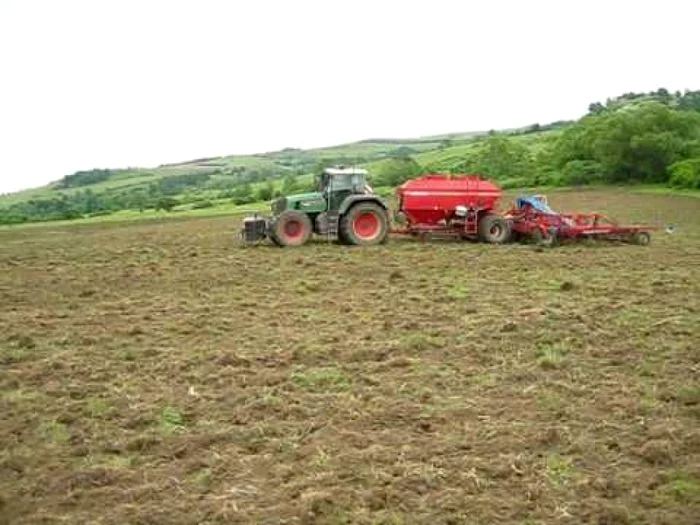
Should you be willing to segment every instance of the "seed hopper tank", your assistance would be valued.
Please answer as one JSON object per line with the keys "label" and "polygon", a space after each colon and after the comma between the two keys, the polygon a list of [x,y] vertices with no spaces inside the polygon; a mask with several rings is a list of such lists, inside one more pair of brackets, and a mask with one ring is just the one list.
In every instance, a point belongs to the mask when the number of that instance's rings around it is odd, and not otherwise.
{"label": "seed hopper tank", "polygon": [[510,230],[508,221],[496,212],[503,191],[497,184],[474,175],[454,175],[432,174],[413,179],[406,182],[397,189],[398,202],[397,219],[404,223],[404,227],[394,230],[394,232],[418,236],[425,238],[433,234],[445,234],[466,239],[472,238],[492,243],[506,242],[510,237]]}

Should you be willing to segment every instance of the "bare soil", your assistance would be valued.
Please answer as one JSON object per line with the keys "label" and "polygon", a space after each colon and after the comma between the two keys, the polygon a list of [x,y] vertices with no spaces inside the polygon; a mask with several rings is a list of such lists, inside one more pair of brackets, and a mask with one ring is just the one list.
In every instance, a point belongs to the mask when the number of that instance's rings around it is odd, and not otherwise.
{"label": "bare soil", "polygon": [[644,219],[677,228],[673,236],[658,232],[648,247],[597,242],[542,250],[528,245],[493,246],[442,242],[428,244],[397,238],[379,248],[348,248],[320,241],[297,249],[237,246],[238,219],[216,218],[0,230],[0,523],[19,524],[417,523],[494,523],[697,524],[700,514],[700,199],[612,191],[551,194],[554,208],[606,211],[624,221]]}

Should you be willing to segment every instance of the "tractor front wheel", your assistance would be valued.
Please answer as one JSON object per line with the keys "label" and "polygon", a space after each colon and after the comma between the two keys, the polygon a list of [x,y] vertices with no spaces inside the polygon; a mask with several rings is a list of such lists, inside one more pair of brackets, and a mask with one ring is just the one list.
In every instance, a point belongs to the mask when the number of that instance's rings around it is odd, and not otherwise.
{"label": "tractor front wheel", "polygon": [[389,224],[387,212],[383,207],[374,202],[360,202],[354,206],[342,217],[340,227],[340,234],[342,239],[349,244],[366,246],[379,244],[385,242],[388,234]]}
{"label": "tractor front wheel", "polygon": [[288,210],[281,213],[274,221],[272,225],[270,237],[274,243],[280,246],[299,246],[305,244],[308,240],[312,232],[312,225],[309,217],[305,214],[295,210]]}

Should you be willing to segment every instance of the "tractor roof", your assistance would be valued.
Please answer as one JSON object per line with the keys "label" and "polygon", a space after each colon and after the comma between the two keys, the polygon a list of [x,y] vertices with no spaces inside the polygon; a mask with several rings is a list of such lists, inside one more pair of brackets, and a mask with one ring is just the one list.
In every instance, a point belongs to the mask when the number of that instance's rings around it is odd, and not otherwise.
{"label": "tractor roof", "polygon": [[336,166],[338,167],[327,168],[323,171],[330,175],[367,175],[368,171],[364,169],[358,168],[348,168],[344,166]]}

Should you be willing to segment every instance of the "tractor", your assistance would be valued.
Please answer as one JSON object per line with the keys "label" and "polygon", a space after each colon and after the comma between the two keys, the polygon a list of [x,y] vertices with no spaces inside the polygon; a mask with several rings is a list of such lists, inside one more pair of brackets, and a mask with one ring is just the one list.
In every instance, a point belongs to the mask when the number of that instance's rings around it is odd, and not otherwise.
{"label": "tractor", "polygon": [[260,217],[256,215],[245,218],[241,235],[245,243],[255,242],[268,238],[276,245],[285,247],[305,245],[314,234],[336,239],[344,244],[364,246],[385,243],[390,230],[389,210],[387,205],[372,189],[367,182],[367,171],[363,169],[338,166],[324,169],[317,179],[315,192],[281,196],[271,202],[271,217]]}

